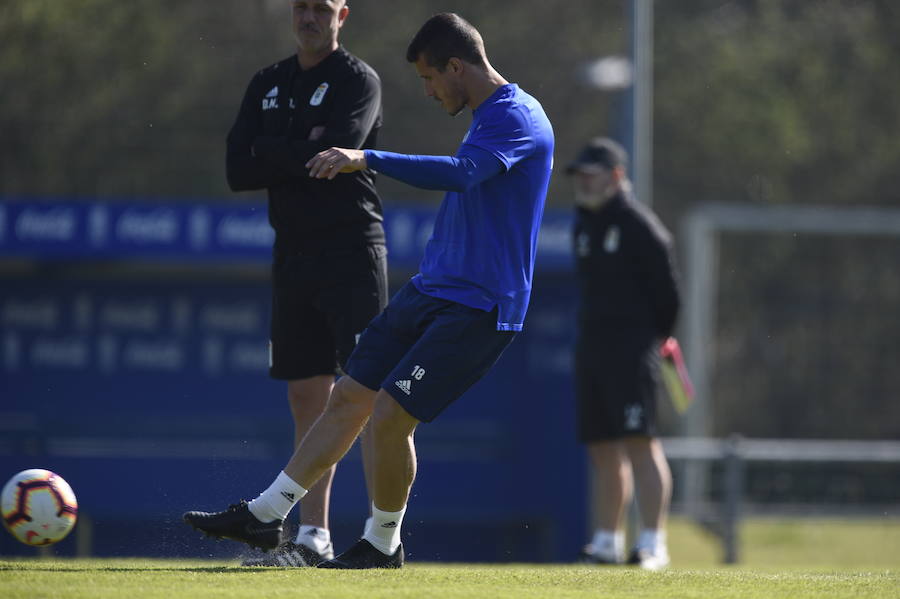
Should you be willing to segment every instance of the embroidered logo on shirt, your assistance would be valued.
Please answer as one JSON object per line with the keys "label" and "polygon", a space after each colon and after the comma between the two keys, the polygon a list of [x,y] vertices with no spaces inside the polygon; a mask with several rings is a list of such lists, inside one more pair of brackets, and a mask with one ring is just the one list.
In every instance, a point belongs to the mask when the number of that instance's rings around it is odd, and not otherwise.
{"label": "embroidered logo on shirt", "polygon": [[411,395],[411,380],[399,380],[395,381],[395,385],[400,389],[407,395]]}
{"label": "embroidered logo on shirt", "polygon": [[603,243],[604,250],[608,253],[614,253],[618,250],[620,241],[620,228],[614,225],[607,230]]}
{"label": "embroidered logo on shirt", "polygon": [[320,84],[311,97],[309,104],[312,106],[319,106],[322,102],[326,93],[329,88],[329,84],[326,82]]}
{"label": "embroidered logo on shirt", "polygon": [[265,96],[262,101],[262,110],[265,111],[278,108],[278,103],[277,98],[279,91],[278,86],[274,86]]}
{"label": "embroidered logo on shirt", "polygon": [[624,426],[625,430],[635,430],[640,428],[643,417],[643,407],[639,404],[632,404],[625,406],[625,421]]}
{"label": "embroidered logo on shirt", "polygon": [[581,232],[576,239],[576,252],[577,256],[581,257],[585,257],[590,256],[591,252],[590,241],[590,237],[586,232]]}

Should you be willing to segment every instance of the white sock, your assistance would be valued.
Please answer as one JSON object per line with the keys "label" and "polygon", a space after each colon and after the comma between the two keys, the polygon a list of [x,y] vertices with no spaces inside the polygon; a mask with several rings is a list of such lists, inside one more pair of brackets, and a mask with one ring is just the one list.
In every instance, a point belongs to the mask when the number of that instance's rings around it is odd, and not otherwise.
{"label": "white sock", "polygon": [[364,527],[364,532],[362,538],[366,537],[365,536],[369,531],[371,527],[373,519],[371,515],[365,520]]}
{"label": "white sock", "polygon": [[295,543],[304,545],[323,555],[331,551],[331,545],[330,530],[309,525],[301,525],[296,536]]}
{"label": "white sock", "polygon": [[379,550],[387,555],[393,555],[399,546],[402,521],[406,510],[406,505],[400,511],[394,512],[388,512],[382,511],[373,506],[372,522],[363,538],[369,542]]}
{"label": "white sock", "polygon": [[249,511],[258,519],[263,522],[270,522],[274,520],[284,520],[296,503],[308,492],[282,471],[271,485],[256,498],[248,504]]}
{"label": "white sock", "polygon": [[636,548],[641,549],[645,549],[655,555],[658,555],[667,553],[666,538],[666,533],[664,530],[652,529],[643,529],[640,533],[636,544]]}
{"label": "white sock", "polygon": [[595,555],[610,560],[618,560],[624,554],[624,533],[617,531],[613,531],[602,529],[597,529],[594,534],[591,543]]}

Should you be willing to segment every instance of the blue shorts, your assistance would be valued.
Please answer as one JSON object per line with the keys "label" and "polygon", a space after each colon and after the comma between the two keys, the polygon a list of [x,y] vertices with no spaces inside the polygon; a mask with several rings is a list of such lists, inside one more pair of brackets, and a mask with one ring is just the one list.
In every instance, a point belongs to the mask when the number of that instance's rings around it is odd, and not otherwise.
{"label": "blue shorts", "polygon": [[371,390],[385,389],[411,416],[422,422],[429,422],[489,371],[515,336],[515,332],[497,330],[497,310],[488,312],[422,293],[409,281],[392,297],[384,311],[370,322],[362,334],[345,370],[348,376]]}

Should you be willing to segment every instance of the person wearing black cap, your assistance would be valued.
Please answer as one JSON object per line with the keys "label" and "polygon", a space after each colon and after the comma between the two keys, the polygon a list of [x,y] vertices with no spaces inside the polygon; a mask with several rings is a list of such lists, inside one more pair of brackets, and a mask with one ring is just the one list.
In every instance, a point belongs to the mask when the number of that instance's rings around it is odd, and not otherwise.
{"label": "person wearing black cap", "polygon": [[574,247],[580,291],[575,366],[579,437],[587,445],[598,485],[598,528],[583,552],[584,560],[607,565],[624,562],[623,519],[635,487],[643,527],[626,562],[653,570],[669,564],[665,527],[672,484],[670,471],[656,432],[656,395],[661,343],[672,334],[680,302],[671,236],[649,208],[635,199],[626,173],[627,155],[621,146],[609,138],[592,139],[565,170],[574,180],[576,208]]}
{"label": "person wearing black cap", "polygon": [[[381,200],[376,190],[374,170],[367,169],[328,181],[311,178],[305,163],[319,152],[334,145],[374,149],[382,122],[381,83],[375,70],[339,45],[338,35],[350,12],[346,0],[293,0],[289,3],[297,52],[258,72],[251,80],[227,140],[227,178],[232,191],[268,190],[268,218],[275,232],[272,271],[272,307],[269,355],[270,377],[287,381],[287,394],[294,425],[294,441],[297,446],[325,408],[331,390],[364,328],[387,304],[387,264]],[[243,565],[313,567],[333,557],[328,518],[331,481],[335,470],[331,468],[303,499],[299,532],[269,555],[245,558]],[[364,465],[369,464],[369,433],[361,437]]]}

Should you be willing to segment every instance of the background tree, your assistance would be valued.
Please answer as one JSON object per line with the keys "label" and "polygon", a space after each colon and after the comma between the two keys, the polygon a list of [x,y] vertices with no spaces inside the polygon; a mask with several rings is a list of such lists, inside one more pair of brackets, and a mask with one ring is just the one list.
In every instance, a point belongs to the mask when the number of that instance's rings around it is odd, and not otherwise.
{"label": "background tree", "polygon": [[900,148],[893,133],[900,125],[900,110],[895,99],[900,93],[900,47],[896,33],[900,24],[900,8],[894,2],[825,0],[798,3],[779,0],[712,1],[697,0],[673,3],[657,2],[655,138],[657,200],[669,215],[681,210],[687,201],[745,201],[769,203],[866,204],[899,204]]}
{"label": "background tree", "polygon": [[[224,139],[251,74],[293,52],[288,0],[224,0],[213,4],[170,0],[90,0],[62,3],[51,0],[11,0],[0,7],[0,77],[6,89],[0,97],[0,128],[7,143],[0,150],[0,193],[106,196],[231,196],[224,184]],[[442,2],[432,0],[394,4],[388,11],[383,3],[355,2],[341,42],[376,68],[384,81],[385,126],[381,145],[402,151],[441,153],[454,151],[467,126],[467,118],[450,119],[422,99],[421,85],[404,56],[407,43],[422,22],[437,11],[457,10],[483,30],[492,59],[504,74],[541,98],[557,127],[562,155],[567,157],[588,131],[594,134],[605,129],[607,97],[576,84],[578,62],[617,50],[622,42],[622,8],[617,1],[574,0],[548,11],[546,2],[520,0],[513,11],[500,3]],[[439,197],[385,181],[388,199],[437,201]]]}

